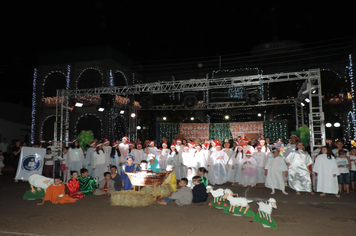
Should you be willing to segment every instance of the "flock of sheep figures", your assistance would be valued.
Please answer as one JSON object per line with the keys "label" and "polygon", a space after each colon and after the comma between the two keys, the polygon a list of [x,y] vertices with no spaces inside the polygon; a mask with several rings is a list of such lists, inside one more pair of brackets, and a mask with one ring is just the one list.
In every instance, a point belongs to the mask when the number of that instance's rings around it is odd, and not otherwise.
{"label": "flock of sheep figures", "polygon": [[[237,194],[235,194],[229,189],[225,189],[220,188],[216,190],[213,190],[213,187],[209,185],[209,186],[205,187],[207,188],[207,193],[211,193],[214,199],[209,204],[210,207],[214,204],[212,203],[220,205],[222,199],[224,200],[228,200],[230,204],[230,206],[228,212],[230,213],[234,213],[235,211],[235,207],[239,207],[239,208],[238,212],[242,214],[242,215],[246,215],[247,212],[250,207],[249,203],[253,202],[244,197],[237,197]],[[272,217],[271,219],[272,208],[277,209],[276,200],[273,198],[269,198],[266,203],[261,201],[257,203],[259,207],[258,209],[259,217],[266,220],[270,223],[272,224]],[[225,202],[224,207],[227,207],[227,204]],[[262,224],[266,227],[270,226]],[[245,208],[246,209],[242,212],[243,208]]]}

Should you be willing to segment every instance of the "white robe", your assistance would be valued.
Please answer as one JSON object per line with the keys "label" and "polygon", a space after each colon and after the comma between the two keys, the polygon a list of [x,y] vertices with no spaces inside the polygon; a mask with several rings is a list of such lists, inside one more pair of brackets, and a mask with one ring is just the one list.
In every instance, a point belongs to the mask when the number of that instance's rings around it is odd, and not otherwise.
{"label": "white robe", "polygon": [[257,164],[256,169],[257,173],[256,178],[256,183],[265,183],[265,169],[266,159],[266,154],[263,152],[256,152],[251,156],[256,160]]}
{"label": "white robe", "polygon": [[[256,178],[257,172],[256,168],[257,164],[256,160],[252,157],[248,158],[249,157],[246,157],[241,160],[242,169],[243,168],[240,182],[239,183],[244,186],[255,186],[256,184]],[[248,163],[249,162],[251,163]]]}
{"label": "white robe", "polygon": [[[52,184],[53,184],[54,180],[55,179],[45,177],[41,175],[37,174],[31,174],[33,175],[29,176],[28,181],[33,187],[37,187],[41,188],[45,190]],[[44,183],[44,181],[49,181],[46,183]]]}
{"label": "white robe", "polygon": [[[334,157],[328,157],[331,159],[328,159],[326,154],[322,154],[317,156],[315,163],[313,167],[313,171],[318,174],[317,179],[317,192],[328,193],[333,194],[337,194],[339,189],[338,184],[337,175],[339,175],[339,169],[336,162]],[[337,176],[333,177],[334,173]]]}
{"label": "white robe", "polygon": [[214,185],[217,184],[222,184],[226,183],[227,179],[226,165],[228,160],[228,156],[225,152],[221,150],[221,151],[213,151],[210,157],[211,161],[211,168],[209,172],[209,182]]}
{"label": "white robe", "polygon": [[[227,174],[227,181],[229,181],[233,183],[237,183],[240,182],[241,176],[241,168],[242,152],[238,152],[236,157],[235,158],[236,153],[235,151],[229,161],[228,165]],[[234,169],[231,168],[233,167]]]}
{"label": "white robe", "polygon": [[119,149],[122,159],[121,158],[121,163],[123,163],[122,160],[123,158],[124,162],[127,156],[128,156],[129,150],[129,145],[128,143],[124,144],[125,143],[120,143],[119,145]]}
{"label": "white robe", "polygon": [[173,173],[175,173],[176,177],[176,179],[180,180],[182,178],[181,169],[182,169],[181,166],[180,154],[178,154],[175,152],[170,152],[172,153],[168,154],[167,161],[167,165],[173,165],[174,168]]}
{"label": "white robe", "polygon": [[95,152],[95,148],[90,147],[86,152],[85,163],[86,169],[88,169],[88,173],[90,177],[91,176],[93,175],[93,167],[92,169],[93,161],[93,153]]}
{"label": "white robe", "polygon": [[274,189],[278,189],[283,191],[285,190],[284,173],[288,169],[284,159],[280,156],[276,156],[278,157],[272,157],[268,158],[267,163],[266,161],[265,169],[269,171],[267,171],[267,175],[265,181],[265,186],[268,188]]}
{"label": "white robe", "polygon": [[200,152],[196,152],[194,155],[194,159],[196,160],[196,168],[198,168],[202,167],[207,168],[207,160],[203,152],[201,150]]}
{"label": "white robe", "polygon": [[82,149],[80,148],[69,148],[68,151],[68,159],[69,159],[67,163],[68,163],[68,181],[70,178],[70,172],[73,171],[77,171],[79,174],[80,172],[84,165],[84,153]]}
{"label": "white robe", "polygon": [[308,167],[309,165],[313,164],[313,162],[309,154],[305,151],[298,150],[291,153],[286,157],[285,161],[290,164],[288,172],[288,183],[291,188],[299,192],[300,191],[310,192],[312,191],[311,186],[311,182],[310,173]]}
{"label": "white robe", "polygon": [[182,178],[185,177],[187,177],[187,169],[188,167],[192,167],[196,168],[195,164],[194,163],[194,157],[192,153],[187,152],[183,152],[182,154],[181,152],[181,162],[183,165],[182,167],[181,165],[181,170]]}
{"label": "white robe", "polygon": [[130,153],[130,156],[131,154],[134,158],[134,162],[132,163],[136,164],[140,164],[143,151],[142,149],[140,150],[136,149],[132,149]]}
{"label": "white robe", "polygon": [[95,151],[93,154],[93,159],[94,159],[93,163],[94,175],[93,177],[98,177],[100,181],[104,179],[104,175],[103,177],[104,172],[108,171],[109,165],[107,162],[105,153],[101,150],[99,150],[99,154]]}
{"label": "white robe", "polygon": [[105,154],[106,160],[106,162],[111,164],[111,155],[112,147],[110,146],[104,146],[102,147],[103,149]]}

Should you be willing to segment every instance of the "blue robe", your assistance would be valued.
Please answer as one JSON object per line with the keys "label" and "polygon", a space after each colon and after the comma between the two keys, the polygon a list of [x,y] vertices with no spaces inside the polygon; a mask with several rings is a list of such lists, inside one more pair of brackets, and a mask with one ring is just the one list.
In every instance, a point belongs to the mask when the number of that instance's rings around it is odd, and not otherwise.
{"label": "blue robe", "polygon": [[156,172],[161,172],[161,168],[157,159],[156,158],[153,164],[151,164],[149,163],[149,159],[147,159],[148,162],[147,169],[153,170],[151,171]]}
{"label": "blue robe", "polygon": [[[137,166],[139,165],[132,164],[134,165],[128,166],[127,163],[121,171],[121,175],[120,180],[125,182],[124,183],[123,190],[131,190],[131,186],[132,186],[131,182],[127,174],[125,174],[125,172],[126,170],[127,172],[130,171],[138,171],[141,169]],[[134,168],[136,165],[136,169],[134,170]],[[124,168],[125,170],[124,172]]]}

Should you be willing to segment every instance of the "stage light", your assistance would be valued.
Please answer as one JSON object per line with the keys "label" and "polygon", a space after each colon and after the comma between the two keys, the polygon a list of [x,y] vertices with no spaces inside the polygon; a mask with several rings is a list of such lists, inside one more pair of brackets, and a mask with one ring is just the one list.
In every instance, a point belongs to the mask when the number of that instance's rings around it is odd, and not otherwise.
{"label": "stage light", "polygon": [[333,125],[330,123],[326,123],[326,125],[325,126],[329,128]]}
{"label": "stage light", "polygon": [[106,109],[102,107],[98,107],[98,109],[96,109],[100,112],[102,112]]}
{"label": "stage light", "polygon": [[300,105],[304,107],[306,105],[304,103],[300,103],[302,104]]}
{"label": "stage light", "polygon": [[120,114],[124,114],[125,112],[126,111],[122,110],[121,109]]}
{"label": "stage light", "polygon": [[136,116],[136,113],[133,112],[133,114],[132,112],[130,116],[133,118],[137,117]]}
{"label": "stage light", "polygon": [[309,103],[311,101],[307,98],[305,98],[305,102]]}
{"label": "stage light", "polygon": [[184,103],[184,105],[188,107],[188,108],[192,108],[193,107],[197,104],[198,100],[197,96],[195,92],[185,92],[184,95],[183,99]]}
{"label": "stage light", "polygon": [[83,107],[83,103],[77,102],[75,103],[75,107]]}
{"label": "stage light", "polygon": [[137,126],[137,130],[141,130],[141,126]]}
{"label": "stage light", "polygon": [[260,117],[263,115],[260,113],[258,113],[257,116]]}
{"label": "stage light", "polygon": [[163,120],[166,121],[167,119],[167,117],[163,117]]}
{"label": "stage light", "polygon": [[194,119],[194,117],[191,117],[190,120],[193,121]]}
{"label": "stage light", "polygon": [[336,122],[335,124],[334,122],[334,127],[340,127],[342,125],[338,122]]}
{"label": "stage light", "polygon": [[230,118],[229,115],[225,115],[224,119],[225,118],[227,120]]}

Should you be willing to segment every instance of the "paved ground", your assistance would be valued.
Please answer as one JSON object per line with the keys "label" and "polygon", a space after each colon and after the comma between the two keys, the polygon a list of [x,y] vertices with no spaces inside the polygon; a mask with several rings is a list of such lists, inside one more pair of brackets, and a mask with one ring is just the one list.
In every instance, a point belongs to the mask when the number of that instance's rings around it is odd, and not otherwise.
{"label": "paved ground", "polygon": [[[135,208],[111,206],[109,196],[88,196],[76,203],[60,205],[54,205],[48,202],[41,206],[36,206],[41,200],[26,201],[22,200],[22,196],[29,188],[29,184],[25,182],[15,183],[12,179],[14,175],[6,172],[0,179],[0,235],[133,235],[257,235],[261,236],[278,235],[356,235],[356,196],[341,195],[341,199],[337,199],[332,195],[322,198],[318,195],[303,194],[297,197],[291,189],[287,189],[288,197],[278,192],[273,196],[277,201],[278,209],[273,211],[272,216],[277,223],[278,229],[263,228],[261,224],[254,222],[252,218],[246,217],[236,217],[204,204],[196,204],[180,207],[172,203],[165,206],[155,203],[147,207]],[[270,196],[270,190],[261,186],[253,188],[248,188],[247,197],[256,201],[250,204],[252,211],[257,212],[257,200],[267,200]],[[247,188],[232,186],[227,184],[222,186],[230,188],[241,196],[245,194]]]}

